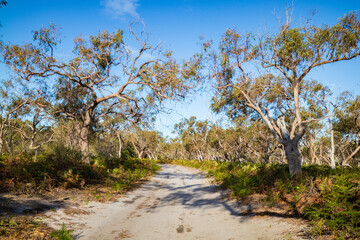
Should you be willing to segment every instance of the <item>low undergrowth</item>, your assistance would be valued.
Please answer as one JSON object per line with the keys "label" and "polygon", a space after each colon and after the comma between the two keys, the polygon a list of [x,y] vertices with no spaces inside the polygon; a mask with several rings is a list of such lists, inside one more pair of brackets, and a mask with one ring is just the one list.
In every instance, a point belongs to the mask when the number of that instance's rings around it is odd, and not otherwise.
{"label": "low undergrowth", "polygon": [[319,166],[315,165],[303,166],[301,176],[294,178],[289,175],[287,165],[277,164],[231,163],[226,162],[174,160],[172,163],[201,169],[207,171],[209,176],[213,177],[215,181],[225,188],[230,190],[233,197],[243,199],[253,194],[266,194],[266,201],[274,202],[278,202],[282,201],[288,203],[294,213],[300,217],[311,220],[313,234],[320,236],[327,233],[331,232],[335,239],[356,239],[360,238],[360,168],[338,168],[334,171],[328,166]]}
{"label": "low undergrowth", "polygon": [[29,239],[36,240],[73,240],[73,230],[68,230],[64,223],[63,224],[61,229],[55,230],[49,227],[39,218],[32,216],[8,216],[6,217],[2,217],[0,221],[0,239],[7,240]]}
{"label": "low undergrowth", "polygon": [[[115,158],[93,157],[90,164],[82,162],[82,155],[76,151],[60,146],[55,147],[37,156],[36,158],[32,155],[22,155],[12,156],[0,155],[0,192],[33,195],[38,194],[45,195],[48,193],[56,193],[57,197],[62,197],[72,198],[71,193],[74,189],[76,197],[87,202],[91,200],[102,201],[113,200],[120,194],[136,187],[140,182],[156,172],[160,167],[148,160],[131,158],[132,157]],[[13,217],[12,212],[0,211],[0,239],[71,239],[71,230],[56,231],[51,234],[52,231],[40,222],[35,220],[34,216],[23,214]],[[1,207],[7,204],[6,201],[1,203]]]}
{"label": "low undergrowth", "polygon": [[0,221],[0,239],[8,240],[29,239],[38,239],[47,240],[60,239],[51,235],[54,230],[50,228],[45,224],[38,220],[33,217],[27,216],[17,217],[9,216],[7,217],[2,217]]}
{"label": "low undergrowth", "polygon": [[0,155],[0,192],[28,193],[42,193],[57,188],[69,189],[72,188],[84,189],[88,190],[92,188],[109,187],[120,192],[130,189],[135,186],[136,182],[153,174],[160,168],[148,160],[142,160],[129,157],[127,158],[113,158],[95,157],[91,159],[91,163],[85,163],[82,159],[82,155],[77,151],[61,146],[55,146],[54,148],[42,154],[38,155],[35,160],[34,155],[26,155],[26,154],[14,156]]}
{"label": "low undergrowth", "polygon": [[53,231],[50,235],[50,236],[56,238],[54,239],[63,240],[71,240],[73,239],[72,232],[73,234],[73,230],[68,230],[64,223],[63,222],[62,228],[59,230]]}

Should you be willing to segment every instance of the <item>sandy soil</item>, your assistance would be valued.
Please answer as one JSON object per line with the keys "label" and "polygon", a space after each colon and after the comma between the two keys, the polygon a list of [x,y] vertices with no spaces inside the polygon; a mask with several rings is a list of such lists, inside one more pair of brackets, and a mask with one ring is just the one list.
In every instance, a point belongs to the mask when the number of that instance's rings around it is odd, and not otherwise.
{"label": "sandy soil", "polygon": [[278,216],[245,216],[241,214],[249,206],[244,206],[234,201],[226,200],[226,193],[219,190],[196,169],[170,165],[163,165],[161,171],[147,183],[139,188],[114,202],[104,203],[91,202],[85,205],[71,208],[60,209],[47,213],[48,217],[45,221],[52,227],[59,228],[63,222],[70,228],[75,230],[75,239],[144,239],[149,240],[154,239],[158,240],[181,239],[231,240],[240,239],[302,239],[302,231],[307,227],[300,220]]}

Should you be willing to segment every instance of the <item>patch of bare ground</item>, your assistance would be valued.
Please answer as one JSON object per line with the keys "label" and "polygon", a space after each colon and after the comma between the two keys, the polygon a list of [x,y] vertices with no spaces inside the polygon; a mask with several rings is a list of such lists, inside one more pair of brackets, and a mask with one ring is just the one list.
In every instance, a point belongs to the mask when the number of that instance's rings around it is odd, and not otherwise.
{"label": "patch of bare ground", "polygon": [[291,208],[290,208],[289,204],[283,201],[271,202],[267,201],[267,196],[263,194],[252,194],[237,203],[242,206],[241,210],[238,214],[245,216],[281,216],[285,218],[299,218],[299,216],[295,214]]}
{"label": "patch of bare ground", "polygon": [[124,231],[121,231],[115,239],[123,239],[130,238],[132,236],[130,232],[126,230],[122,230]]}
{"label": "patch of bare ground", "polygon": [[64,213],[67,215],[88,215],[92,213],[92,211],[86,211],[82,209],[76,208],[66,208],[68,209],[64,209]]}
{"label": "patch of bare ground", "polygon": [[[78,206],[91,201],[102,202],[109,202],[116,201],[126,193],[126,190],[121,191],[113,190],[111,186],[97,185],[93,185],[82,189],[73,188],[71,189],[67,189],[60,187],[51,189],[50,191],[41,191],[36,192],[32,191],[19,193],[0,193],[0,216],[18,215],[27,214],[36,214],[69,206]],[[149,180],[149,177],[145,179],[140,180],[133,184],[132,188],[127,190],[135,189]]]}

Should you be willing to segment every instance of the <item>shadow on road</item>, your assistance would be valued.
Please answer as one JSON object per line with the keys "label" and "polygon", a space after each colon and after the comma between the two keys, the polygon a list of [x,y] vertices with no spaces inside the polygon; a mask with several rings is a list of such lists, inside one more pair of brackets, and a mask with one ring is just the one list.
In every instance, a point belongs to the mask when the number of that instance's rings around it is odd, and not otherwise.
{"label": "shadow on road", "polygon": [[10,215],[13,216],[17,216],[33,214],[42,213],[50,210],[54,210],[68,206],[64,201],[52,200],[40,199],[42,198],[36,199],[16,199],[9,197],[0,196],[0,216],[6,216]]}
{"label": "shadow on road", "polygon": [[[268,211],[259,211],[253,212],[254,205],[241,205],[241,203],[232,203],[225,200],[227,197],[227,192],[222,190],[217,186],[213,185],[195,184],[180,186],[176,183],[161,184],[158,182],[151,182],[148,191],[154,191],[154,187],[158,188],[165,189],[169,192],[165,197],[159,198],[156,208],[162,207],[166,207],[170,205],[176,205],[180,204],[188,208],[201,208],[208,209],[221,207],[228,211],[233,216],[237,216],[241,217],[241,221],[247,221],[250,217],[257,216],[268,216],[282,218],[297,218],[299,217],[293,214],[280,213]],[[201,173],[186,173],[176,170],[173,172],[160,171],[155,177],[160,180],[175,179],[179,179],[180,181],[202,179],[207,178]],[[169,167],[165,165],[163,169],[168,169]]]}

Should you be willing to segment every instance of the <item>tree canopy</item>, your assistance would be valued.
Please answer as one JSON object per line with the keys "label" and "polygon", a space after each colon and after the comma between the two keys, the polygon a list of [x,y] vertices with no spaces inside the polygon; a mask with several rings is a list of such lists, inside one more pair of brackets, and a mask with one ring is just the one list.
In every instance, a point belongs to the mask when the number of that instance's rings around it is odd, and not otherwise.
{"label": "tree canopy", "polygon": [[[247,116],[253,116],[262,119],[269,128],[279,143],[284,147],[291,174],[299,174],[301,170],[301,161],[298,149],[298,145],[304,134],[309,123],[317,119],[303,113],[303,109],[310,106],[302,101],[309,90],[309,80],[305,77],[314,68],[328,64],[352,59],[360,55],[360,24],[357,12],[350,12],[340,19],[336,25],[332,26],[325,25],[320,27],[306,25],[301,27],[291,27],[289,21],[281,26],[277,34],[270,35],[266,34],[256,37],[251,34],[240,34],[235,30],[227,30],[219,44],[218,50],[210,50],[208,44],[204,44],[206,50],[209,54],[209,67],[212,71],[211,78],[215,80],[216,97],[213,106],[216,111],[225,111],[231,116],[235,117],[241,113]],[[257,69],[260,74],[255,74]]]}
{"label": "tree canopy", "polygon": [[82,152],[85,156],[89,156],[89,131],[92,125],[106,114],[116,112],[126,119],[138,119],[142,117],[161,110],[161,103],[165,100],[181,100],[198,84],[199,80],[197,74],[199,55],[194,56],[190,61],[179,64],[173,57],[171,52],[162,50],[159,46],[152,46],[148,41],[148,36],[145,32],[136,33],[133,26],[129,27],[129,32],[137,43],[137,48],[125,44],[123,40],[123,31],[119,30],[112,32],[104,31],[92,36],[87,40],[80,36],[74,39],[74,57],[64,62],[55,53],[56,47],[60,42],[58,28],[54,25],[34,32],[33,36],[34,42],[22,45],[12,44],[2,44],[2,54],[4,61],[18,76],[17,81],[42,83],[46,86],[54,86],[56,90],[55,95],[55,106],[53,110],[57,115],[61,115],[68,119],[76,120],[81,123],[80,132],[80,145]]}

